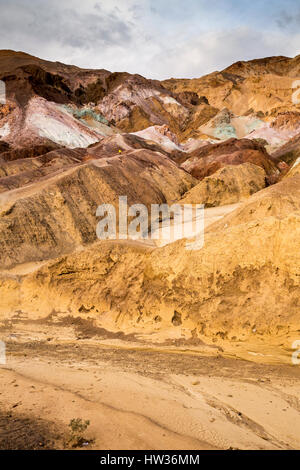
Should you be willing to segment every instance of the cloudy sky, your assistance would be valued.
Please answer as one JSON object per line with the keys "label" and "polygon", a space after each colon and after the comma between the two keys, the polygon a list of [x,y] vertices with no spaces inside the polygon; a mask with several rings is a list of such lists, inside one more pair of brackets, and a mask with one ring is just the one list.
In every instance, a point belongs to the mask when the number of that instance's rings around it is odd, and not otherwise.
{"label": "cloudy sky", "polygon": [[113,71],[127,71],[133,73],[139,73],[149,78],[190,77],[197,77],[215,70],[219,70],[238,60],[245,60],[274,55],[294,56],[300,53],[300,0],[138,0],[0,0],[0,49],[22,50],[45,59],[75,64],[83,67],[104,68]]}

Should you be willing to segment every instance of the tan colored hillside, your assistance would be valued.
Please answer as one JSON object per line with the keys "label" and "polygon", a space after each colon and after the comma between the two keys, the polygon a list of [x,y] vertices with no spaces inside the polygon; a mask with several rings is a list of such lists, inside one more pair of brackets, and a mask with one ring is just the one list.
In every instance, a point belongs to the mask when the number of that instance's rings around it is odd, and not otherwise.
{"label": "tan colored hillside", "polygon": [[[223,71],[195,80],[171,80],[161,83],[125,73],[115,74],[102,70],[85,70],[63,64],[49,63],[25,54],[2,51],[0,55],[0,75],[6,82],[8,73],[13,74],[7,82],[8,103],[2,107],[1,123],[8,133],[1,139],[0,158],[0,222],[2,286],[5,303],[3,314],[19,309],[30,315],[45,315],[53,310],[69,311],[76,316],[83,304],[84,310],[97,312],[96,319],[101,325],[104,312],[111,311],[110,328],[133,329],[146,322],[148,330],[161,332],[172,326],[169,319],[178,314],[188,335],[205,335],[211,341],[233,336],[252,338],[250,329],[243,333],[244,324],[260,325],[263,342],[288,326],[287,311],[295,328],[298,320],[296,297],[289,293],[288,285],[293,285],[297,294],[297,248],[298,193],[297,166],[298,135],[300,127],[299,113],[289,102],[288,88],[299,72],[299,59],[272,58],[235,64]],[[96,208],[102,203],[118,204],[118,196],[128,196],[128,204],[143,203],[149,210],[152,203],[182,203],[205,204],[207,218],[204,249],[188,252],[183,241],[157,248],[153,242],[109,243],[96,241]],[[25,90],[20,101],[16,84],[24,81]],[[34,270],[28,277],[15,278],[9,273],[23,273]],[[276,302],[266,299],[275,290],[279,291]],[[51,282],[37,283],[49,272]],[[95,102],[86,104],[93,89]],[[20,295],[15,296],[16,283],[20,283]],[[268,143],[263,137],[267,132],[272,138]],[[209,212],[209,208],[218,206],[218,212]],[[31,289],[40,292],[31,299]],[[278,150],[270,155],[271,145]],[[68,274],[65,286],[64,269]]]}
{"label": "tan colored hillside", "polygon": [[279,112],[284,112],[295,108],[291,104],[292,84],[295,80],[300,78],[300,55],[292,59],[285,57],[273,57],[245,62],[238,62],[220,72],[215,72],[200,78],[190,79],[171,79],[163,81],[163,85],[174,93],[191,92],[195,92],[206,97],[210,105],[220,109],[227,108],[234,113],[239,115],[243,115],[251,111],[257,113],[261,112],[266,116],[271,116],[275,115]]}
{"label": "tan colored hillside", "polygon": [[[300,443],[299,367],[293,363],[300,339],[300,110],[291,100],[292,82],[300,77],[300,55],[294,58],[276,57],[236,63],[224,70],[194,80],[172,79],[161,82],[123,72],[81,69],[74,66],[45,61],[20,52],[0,51],[0,78],[6,85],[6,102],[0,105],[0,346],[5,342],[7,362],[0,369],[0,449],[70,448],[68,423],[76,417],[92,422],[81,444],[88,449],[296,449]],[[150,216],[131,239],[97,239],[97,206],[112,203],[119,223],[119,196],[127,196],[128,206],[142,203],[150,214],[152,204],[204,205],[204,220],[197,237],[205,241],[196,247],[190,233],[176,241],[170,236],[151,238]],[[173,212],[170,220],[159,212],[155,234],[163,227],[179,228]],[[191,215],[188,223],[196,225],[198,215]]]}

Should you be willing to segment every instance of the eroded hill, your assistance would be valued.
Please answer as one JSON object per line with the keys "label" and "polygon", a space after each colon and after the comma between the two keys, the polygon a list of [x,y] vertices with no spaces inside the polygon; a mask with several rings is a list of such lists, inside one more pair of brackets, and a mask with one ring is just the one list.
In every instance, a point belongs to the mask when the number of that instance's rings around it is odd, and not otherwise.
{"label": "eroded hill", "polygon": [[[292,84],[300,75],[299,56],[294,59],[280,57],[237,63],[223,71],[193,80],[152,81],[140,76],[99,70],[90,70],[41,60],[22,53],[0,51],[0,77],[6,85],[6,102],[0,106],[0,238],[1,242],[0,319],[4,325],[21,312],[27,318],[39,321],[57,314],[66,317],[89,319],[110,330],[149,335],[150,341],[160,341],[164,338],[197,339],[230,351],[238,344],[250,344],[255,348],[272,343],[281,357],[287,355],[293,339],[300,329],[299,304],[300,201],[299,159],[300,107],[291,100]],[[148,240],[128,241],[124,240],[98,241],[96,209],[102,203],[118,204],[119,196],[127,196],[129,205],[142,203],[149,209],[152,204],[205,204],[204,247],[188,251],[186,239],[161,244]]]}

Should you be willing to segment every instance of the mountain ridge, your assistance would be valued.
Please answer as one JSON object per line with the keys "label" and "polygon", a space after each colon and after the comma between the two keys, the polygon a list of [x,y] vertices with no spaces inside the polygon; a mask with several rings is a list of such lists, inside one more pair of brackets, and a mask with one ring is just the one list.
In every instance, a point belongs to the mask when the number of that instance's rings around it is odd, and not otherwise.
{"label": "mountain ridge", "polygon": [[[293,59],[276,57],[236,63],[226,69],[195,79],[150,80],[136,74],[79,68],[75,66],[41,60],[20,52],[0,51],[0,77],[6,84],[6,103],[0,104],[0,237],[2,244],[0,278],[0,294],[4,300],[0,313],[4,322],[21,311],[38,321],[43,321],[54,311],[64,315],[84,318],[88,314],[98,326],[129,333],[138,332],[160,337],[195,338],[232,351],[234,341],[251,345],[251,351],[268,346],[269,339],[284,358],[292,337],[300,327],[299,310],[299,247],[300,207],[299,200],[300,106],[292,102],[292,84],[300,74],[300,55]],[[152,204],[204,204],[205,240],[202,250],[186,250],[186,240],[162,240],[98,241],[96,235],[96,209],[101,203],[118,205],[119,197],[128,195],[128,204],[143,204],[149,209]]]}

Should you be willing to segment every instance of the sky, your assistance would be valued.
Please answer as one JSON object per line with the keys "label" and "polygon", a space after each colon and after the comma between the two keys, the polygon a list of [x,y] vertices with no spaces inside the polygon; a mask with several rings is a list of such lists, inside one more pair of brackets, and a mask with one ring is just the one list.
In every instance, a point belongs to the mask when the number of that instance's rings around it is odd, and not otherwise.
{"label": "sky", "polygon": [[221,70],[239,60],[245,60],[276,55],[294,56],[300,54],[300,0],[120,0],[0,0],[0,49],[11,49],[26,52],[44,59],[72,64],[88,68],[102,68],[112,71],[126,71],[132,73],[138,73],[149,78],[162,79],[174,77],[183,78],[199,77],[216,70]]}

